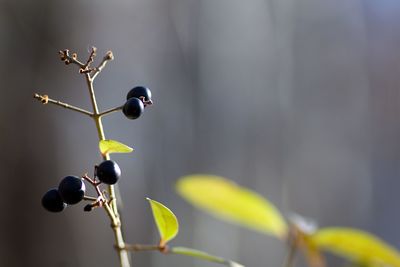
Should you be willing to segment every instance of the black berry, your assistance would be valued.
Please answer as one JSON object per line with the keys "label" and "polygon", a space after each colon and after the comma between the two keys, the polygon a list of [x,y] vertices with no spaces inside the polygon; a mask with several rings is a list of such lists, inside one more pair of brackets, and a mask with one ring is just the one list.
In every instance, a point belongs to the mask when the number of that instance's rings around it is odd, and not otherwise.
{"label": "black berry", "polygon": [[63,201],[57,189],[52,189],[45,193],[45,194],[42,199],[42,206],[47,210],[51,212],[59,212],[63,211],[66,207],[67,206]]}
{"label": "black berry", "polygon": [[116,184],[119,179],[121,175],[121,171],[120,168],[116,162],[111,160],[106,160],[101,163],[101,164],[97,166],[96,173],[97,176],[100,181],[106,184]]}
{"label": "black berry", "polygon": [[128,99],[126,103],[124,104],[123,108],[123,112],[126,117],[130,119],[137,119],[142,114],[144,109],[144,105],[142,101],[139,99],[135,97],[131,97],[133,98]]}
{"label": "black berry", "polygon": [[140,86],[136,86],[128,92],[127,96],[127,100],[128,100],[133,97],[139,98],[140,100],[140,97],[144,97],[144,100],[147,101],[151,100],[152,96],[152,94],[150,90],[146,87]]}
{"label": "black berry", "polygon": [[63,199],[65,203],[70,204],[75,204],[79,202],[83,199],[85,192],[85,185],[81,178],[74,176],[67,176],[61,181],[59,185],[58,190],[62,199]]}
{"label": "black berry", "polygon": [[86,212],[88,212],[92,211],[93,207],[91,204],[87,204],[86,206],[85,204],[84,211]]}

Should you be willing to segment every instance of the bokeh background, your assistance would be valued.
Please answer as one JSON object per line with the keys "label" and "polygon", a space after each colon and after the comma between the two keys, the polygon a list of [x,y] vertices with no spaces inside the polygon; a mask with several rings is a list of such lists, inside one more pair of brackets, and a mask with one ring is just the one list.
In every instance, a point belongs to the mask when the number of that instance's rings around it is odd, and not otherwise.
{"label": "bokeh background", "polygon": [[[79,175],[91,170],[100,160],[94,123],[84,116],[52,106],[43,106],[32,98],[33,92],[47,93],[50,97],[89,109],[90,103],[84,80],[73,65],[65,66],[59,59],[57,50],[69,48],[85,59],[91,45],[98,47],[99,58],[110,48],[116,57],[94,82],[100,108],[104,109],[123,104],[127,92],[136,84],[151,87],[155,103],[139,120],[129,121],[120,112],[107,117],[104,122],[107,137],[132,145],[136,150],[134,154],[114,156],[123,170],[120,186],[124,203],[123,216],[126,239],[132,243],[154,243],[158,237],[145,196],[161,201],[174,210],[180,220],[182,230],[173,244],[198,248],[241,262],[247,266],[281,266],[284,256],[284,245],[272,238],[219,221],[191,207],[174,192],[174,184],[180,176],[192,173],[209,173],[225,176],[266,196],[285,213],[294,212],[316,219],[322,227],[334,225],[357,227],[370,231],[400,248],[399,174],[400,98],[400,2],[396,0],[248,0],[120,0],[20,1],[0,0],[0,74],[1,80],[0,117],[1,169],[0,266],[74,266],[117,266],[117,257],[112,248],[113,238],[107,218],[101,210],[83,214],[83,204],[73,207],[60,214],[51,214],[41,209],[40,200],[43,193],[69,174]],[[172,266],[217,266],[180,256],[164,256],[157,253],[135,254],[134,266],[163,267]]]}

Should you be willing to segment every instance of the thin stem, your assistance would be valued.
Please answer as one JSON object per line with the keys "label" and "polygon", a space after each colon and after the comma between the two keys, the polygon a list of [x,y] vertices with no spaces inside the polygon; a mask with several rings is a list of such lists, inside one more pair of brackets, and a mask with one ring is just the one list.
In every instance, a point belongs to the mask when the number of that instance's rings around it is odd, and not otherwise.
{"label": "thin stem", "polygon": [[122,110],[123,106],[118,106],[120,107],[116,107],[102,112],[97,115],[100,117],[101,117],[109,114],[115,112]]}
{"label": "thin stem", "polygon": [[152,245],[134,244],[126,244],[124,249],[129,251],[133,251],[137,252],[142,251],[159,251],[161,250],[160,246],[156,245]]}
{"label": "thin stem", "polygon": [[296,242],[295,238],[292,238],[291,242],[290,240],[289,248],[285,261],[283,267],[293,267],[294,263],[295,256],[297,248]]}
{"label": "thin stem", "polygon": [[[86,82],[89,90],[90,98],[92,105],[93,109],[93,113],[96,115],[98,115],[99,114],[98,107],[95,95],[93,86],[93,82],[92,78],[91,78],[89,73],[85,73]],[[103,134],[102,138],[104,136],[104,132]]]}
{"label": "thin stem", "polygon": [[39,100],[40,101],[44,104],[48,104],[48,103],[60,106],[67,109],[81,113],[92,117],[93,115],[94,114],[84,109],[68,104],[60,101],[54,100],[50,98],[46,95],[40,95],[36,93],[34,94],[34,98]]}
{"label": "thin stem", "polygon": [[113,53],[110,51],[108,51],[104,57],[101,63],[94,69],[94,73],[92,75],[92,80],[94,80],[97,76],[103,69],[106,65],[108,61],[110,61],[114,59]]}
{"label": "thin stem", "polygon": [[99,182],[97,182],[93,179],[91,179],[86,173],[83,177],[82,175],[82,178],[89,182],[89,183],[95,187],[99,185],[100,184],[101,184],[100,180]]}
{"label": "thin stem", "polygon": [[81,62],[77,59],[77,54],[75,53],[74,52],[72,56],[70,56],[69,51],[70,50],[66,49],[58,52],[60,56],[62,61],[63,61],[67,64],[74,64],[78,65],[81,69],[85,68],[85,64]]}
{"label": "thin stem", "polygon": [[[112,227],[114,234],[115,239],[121,267],[130,267],[129,256],[128,252],[123,248],[125,248],[125,244],[121,228],[121,223],[119,217],[118,208],[116,204],[115,190],[113,185],[109,185],[108,190],[111,201],[112,200],[110,204],[106,203],[104,206],[107,213],[112,221]],[[89,73],[85,73],[86,82],[88,87],[94,115],[93,118],[95,122],[99,140],[104,140],[105,136],[101,118],[99,115],[98,107],[94,91],[93,84],[93,80]],[[106,160],[110,159],[109,154],[103,155],[103,159]]]}
{"label": "thin stem", "polygon": [[95,189],[98,196],[98,199],[96,199],[97,202],[101,202],[101,205],[103,205],[103,203],[107,202],[107,200],[105,196],[101,191],[99,187],[99,186],[101,183],[102,182],[97,182],[93,179],[91,179],[86,173],[82,178],[91,184]]}
{"label": "thin stem", "polygon": [[96,47],[92,47],[90,54],[86,63],[82,68],[82,72],[90,72],[91,70],[89,68],[91,63],[93,62],[96,55],[97,48]]}
{"label": "thin stem", "polygon": [[[114,229],[120,228],[121,224],[119,218],[115,216],[115,215],[112,209],[108,203],[106,202],[104,202],[104,207],[112,222],[111,226],[113,230]],[[121,267],[124,266],[123,263],[122,259],[121,262]],[[130,265],[126,265],[129,266],[131,266]],[[129,264],[129,262],[127,263]],[[121,237],[122,239],[122,236]]]}
{"label": "thin stem", "polygon": [[88,196],[84,196],[84,198],[83,199],[87,201],[97,201],[98,199],[99,198]]}

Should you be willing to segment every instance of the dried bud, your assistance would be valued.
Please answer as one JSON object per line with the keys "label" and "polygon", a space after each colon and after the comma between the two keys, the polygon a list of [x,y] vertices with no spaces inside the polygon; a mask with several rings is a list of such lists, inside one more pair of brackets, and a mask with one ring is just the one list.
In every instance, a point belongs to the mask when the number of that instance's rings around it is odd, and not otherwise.
{"label": "dried bud", "polygon": [[92,47],[92,51],[91,52],[92,56],[96,56],[97,48],[96,47]]}
{"label": "dried bud", "polygon": [[64,52],[63,51],[59,51],[59,54],[62,61],[65,61],[66,57]]}
{"label": "dried bud", "polygon": [[92,211],[93,207],[92,204],[88,204],[84,207],[84,211],[87,212],[88,212]]}
{"label": "dried bud", "polygon": [[105,59],[108,60],[114,60],[114,57],[112,51],[108,51],[106,54]]}
{"label": "dried bud", "polygon": [[47,104],[49,99],[48,95],[44,95],[40,97],[42,98],[40,100],[43,104]]}

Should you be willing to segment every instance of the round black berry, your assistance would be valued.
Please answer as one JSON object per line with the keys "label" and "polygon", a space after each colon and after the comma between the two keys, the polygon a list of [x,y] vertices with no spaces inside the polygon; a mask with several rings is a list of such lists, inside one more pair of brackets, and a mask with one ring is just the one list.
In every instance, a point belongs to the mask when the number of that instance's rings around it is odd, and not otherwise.
{"label": "round black berry", "polygon": [[106,160],[101,163],[101,164],[97,166],[96,173],[97,176],[100,181],[106,184],[116,184],[119,179],[121,175],[121,171],[120,168],[116,162],[111,160]]}
{"label": "round black berry", "polygon": [[130,119],[137,119],[142,114],[144,109],[144,105],[142,101],[139,99],[135,97],[131,97],[124,105],[123,108],[123,112],[126,117]]}
{"label": "round black berry", "polygon": [[59,212],[63,211],[66,207],[67,206],[66,203],[64,203],[57,189],[52,189],[47,192],[46,192],[42,198],[42,206],[47,210],[51,212]]}
{"label": "round black berry", "polygon": [[136,86],[128,92],[127,96],[127,100],[128,100],[133,97],[139,98],[140,100],[140,97],[144,97],[144,100],[147,101],[151,100],[152,96],[151,90],[146,87],[140,86]]}
{"label": "round black berry", "polygon": [[79,202],[83,199],[85,192],[85,185],[81,178],[74,176],[67,176],[61,181],[59,185],[58,190],[62,199],[63,199],[65,203],[70,204],[75,204]]}

